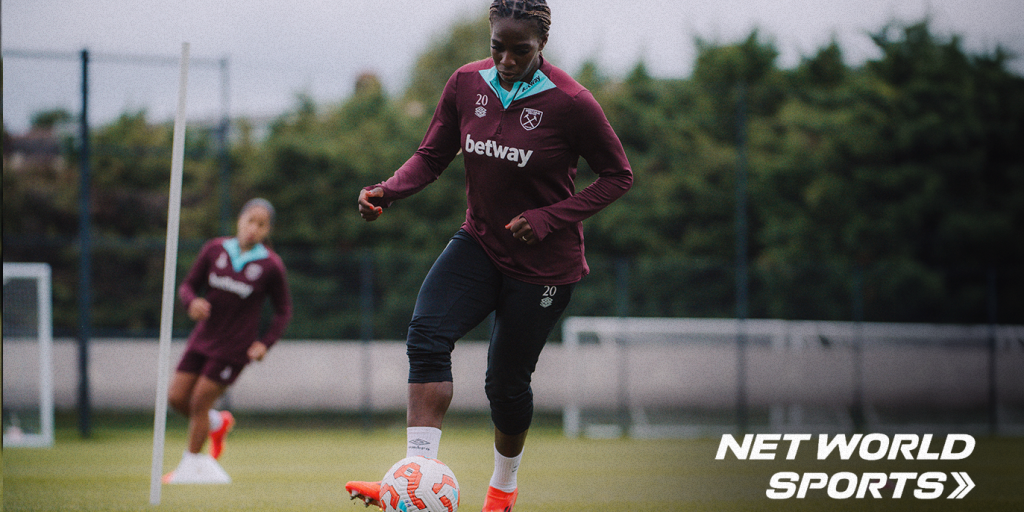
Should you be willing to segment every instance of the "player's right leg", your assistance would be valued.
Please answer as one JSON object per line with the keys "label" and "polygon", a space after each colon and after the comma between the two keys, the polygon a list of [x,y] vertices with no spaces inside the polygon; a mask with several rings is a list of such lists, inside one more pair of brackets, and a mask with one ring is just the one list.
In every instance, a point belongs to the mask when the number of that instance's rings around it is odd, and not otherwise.
{"label": "player's right leg", "polygon": [[[441,429],[435,427],[425,426],[408,426],[407,431],[407,446],[406,457],[419,456],[436,459],[441,435]],[[381,487],[381,482],[349,481],[345,487],[351,499],[361,499],[366,506],[373,505],[383,508],[380,501]],[[432,397],[423,398],[430,392],[438,387],[419,384],[410,384],[410,403],[415,400],[420,399],[427,401],[438,400]],[[451,392],[451,382],[446,382],[447,386],[439,386],[443,388],[448,387],[447,394],[443,391],[437,393],[442,397],[447,396],[446,403],[450,402]]]}
{"label": "player's right leg", "polygon": [[345,487],[350,496],[350,499],[361,499],[367,507],[373,505],[383,509],[383,505],[380,501],[380,492],[381,482],[350,481],[346,483]]}
{"label": "player's right leg", "polygon": [[[171,408],[186,418],[189,416],[191,398],[202,367],[202,359],[196,357],[193,353],[186,351],[181,360],[171,380],[168,391],[168,403]],[[192,465],[188,460],[192,454],[186,450],[178,467]],[[163,476],[162,483],[170,483],[174,478],[177,468]]]}
{"label": "player's right leg", "polygon": [[199,377],[200,367],[193,370],[182,370],[180,366],[173,376],[168,391],[168,403],[171,408],[186,418],[189,416],[190,407],[190,403],[194,387]]}
{"label": "player's right leg", "polygon": [[[501,276],[482,249],[466,233],[456,234],[429,271],[420,290],[409,329],[406,347],[410,365],[407,425],[407,456],[422,455],[437,459],[437,444],[440,438],[440,425],[452,399],[451,353],[456,341],[481,322],[494,310]],[[345,485],[351,499],[361,499],[366,505],[380,506],[380,482],[350,481]]]}

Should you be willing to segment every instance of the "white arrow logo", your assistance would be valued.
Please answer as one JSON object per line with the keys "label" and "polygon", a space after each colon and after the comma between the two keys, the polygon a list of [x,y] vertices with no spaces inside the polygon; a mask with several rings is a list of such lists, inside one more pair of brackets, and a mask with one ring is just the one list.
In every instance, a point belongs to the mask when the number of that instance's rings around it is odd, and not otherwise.
{"label": "white arrow logo", "polygon": [[952,472],[951,474],[957,482],[958,486],[946,499],[961,499],[976,486],[975,485],[966,472]]}

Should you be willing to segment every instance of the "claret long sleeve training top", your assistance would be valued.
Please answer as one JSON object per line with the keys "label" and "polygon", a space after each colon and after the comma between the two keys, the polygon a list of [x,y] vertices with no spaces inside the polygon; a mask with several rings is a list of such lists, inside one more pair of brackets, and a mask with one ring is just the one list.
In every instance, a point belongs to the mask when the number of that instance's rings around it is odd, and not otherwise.
{"label": "claret long sleeve training top", "polygon": [[[461,66],[449,79],[418,151],[385,182],[367,188],[382,187],[385,195],[376,202],[383,207],[417,192],[438,178],[460,151],[465,155],[467,210],[463,228],[476,239],[499,269],[506,275],[533,284],[558,285],[576,282],[589,272],[584,253],[582,222],[624,194],[632,185],[633,175],[622,145],[593,95],[565,72],[543,60],[530,83],[517,82],[511,91],[502,90],[493,61],[488,59]],[[522,213],[540,242],[532,246],[515,239],[505,225]],[[584,158],[599,178],[577,194],[574,185],[579,157]]]}
{"label": "claret long sleeve training top", "polygon": [[[235,363],[248,363],[247,349],[257,340],[270,347],[278,341],[291,317],[291,301],[284,263],[275,252],[261,244],[242,254],[236,238],[219,237],[206,243],[178,290],[179,300],[186,307],[205,290],[204,298],[212,304],[209,319],[197,323],[188,340],[189,348],[211,357]],[[265,333],[259,338],[258,330],[264,302],[267,297],[271,299],[274,315]]]}

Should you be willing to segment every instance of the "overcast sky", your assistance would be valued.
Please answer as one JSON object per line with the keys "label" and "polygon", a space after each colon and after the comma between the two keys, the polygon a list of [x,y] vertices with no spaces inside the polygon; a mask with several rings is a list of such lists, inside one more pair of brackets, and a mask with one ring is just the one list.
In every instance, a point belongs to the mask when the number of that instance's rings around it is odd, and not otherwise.
{"label": "overcast sky", "polygon": [[[338,102],[351,94],[356,77],[367,70],[379,75],[389,92],[401,92],[415,58],[455,22],[487,13],[488,0],[187,0],[176,2],[144,0],[2,0],[3,94],[4,125],[16,134],[27,129],[31,113],[58,107],[80,112],[80,63],[75,60],[42,60],[11,56],[10,51],[77,53],[86,47],[95,54],[180,56],[182,41],[190,42],[192,58],[230,59],[230,109],[233,115],[274,116],[294,106],[297,93],[306,93],[325,103]],[[878,56],[866,33],[878,30],[889,21],[917,21],[929,16],[935,33],[961,35],[969,52],[989,52],[998,45],[1024,56],[1024,0],[669,0],[548,0],[554,17],[546,57],[573,74],[584,60],[595,59],[609,76],[622,76],[642,58],[655,77],[688,77],[695,56],[694,37],[729,43],[745,37],[755,26],[781,50],[780,65],[787,68],[836,37],[850,65]],[[98,60],[90,68],[90,116],[95,123],[105,122],[123,111],[147,109],[152,120],[172,119],[176,107],[178,74],[176,66],[141,66]],[[189,82],[189,120],[216,117],[220,107],[220,75],[215,67],[193,65]],[[1024,74],[1024,58],[1011,64],[1018,73]],[[486,56],[486,41],[479,42]]]}

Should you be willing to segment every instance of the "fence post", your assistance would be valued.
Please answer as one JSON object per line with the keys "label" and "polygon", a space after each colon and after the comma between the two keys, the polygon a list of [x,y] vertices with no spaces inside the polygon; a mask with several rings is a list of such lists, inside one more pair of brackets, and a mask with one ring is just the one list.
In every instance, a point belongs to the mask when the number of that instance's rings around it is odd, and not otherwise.
{"label": "fence post", "polygon": [[84,48],[81,52],[81,101],[80,136],[79,247],[79,283],[78,306],[79,311],[78,356],[79,383],[78,394],[79,429],[82,437],[89,438],[91,433],[91,417],[89,371],[89,342],[91,334],[91,167],[90,134],[88,114],[89,84],[89,50]]}
{"label": "fence post", "polygon": [[218,133],[218,144],[220,208],[219,207],[220,229],[222,235],[229,235],[232,231],[232,220],[230,186],[230,169],[229,146],[230,117],[229,106],[230,93],[228,82],[228,58],[221,58],[219,63],[221,78],[221,118]]}
{"label": "fence post", "polygon": [[999,421],[997,351],[998,347],[996,332],[996,327],[998,322],[997,285],[998,287],[997,272],[995,266],[990,266],[987,273],[988,337],[988,410],[990,434],[994,435],[998,434]]}
{"label": "fence post", "polygon": [[735,262],[737,338],[737,396],[736,409],[737,425],[740,433],[748,430],[747,392],[746,379],[747,374],[745,321],[748,315],[748,300],[749,286],[748,263],[747,183],[746,154],[746,84],[740,81],[738,88],[736,131],[737,160],[736,165],[735,218],[735,243],[736,249]]}
{"label": "fence post", "polygon": [[362,372],[361,376],[363,393],[361,407],[361,413],[364,430],[369,430],[372,425],[372,391],[371,380],[373,374],[371,352],[371,342],[374,336],[374,326],[373,322],[374,310],[374,277],[373,254],[371,250],[363,251],[360,266],[361,320]]}
{"label": "fence post", "polygon": [[863,293],[863,268],[858,264],[853,268],[853,316],[855,333],[853,342],[854,368],[854,388],[851,412],[855,432],[863,431],[865,424],[864,385],[864,349],[863,324],[864,320]]}
{"label": "fence post", "polygon": [[629,303],[630,297],[630,261],[628,257],[624,256],[615,259],[616,295],[616,316],[621,317],[627,317],[630,313]]}

